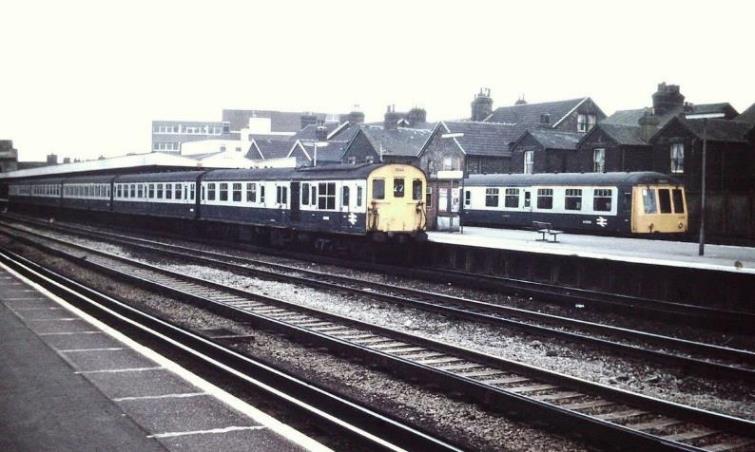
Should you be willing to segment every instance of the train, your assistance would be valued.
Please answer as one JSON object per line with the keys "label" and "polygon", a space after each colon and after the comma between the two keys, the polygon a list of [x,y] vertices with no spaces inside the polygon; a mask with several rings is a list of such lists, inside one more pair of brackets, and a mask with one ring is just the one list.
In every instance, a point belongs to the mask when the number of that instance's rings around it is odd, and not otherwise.
{"label": "train", "polygon": [[410,164],[380,164],[336,165],[296,168],[228,169],[110,175],[73,176],[9,181],[8,201],[11,208],[27,206],[46,209],[51,208],[135,218],[163,219],[184,223],[222,224],[248,228],[255,233],[265,232],[276,242],[317,240],[321,245],[325,236],[333,244],[346,237],[379,242],[405,243],[424,239],[426,222],[424,196],[427,185],[425,173]]}
{"label": "train", "polygon": [[632,235],[665,234],[682,234],[688,231],[688,218],[685,191],[681,182],[664,174],[653,172],[610,172],[602,173],[487,174],[470,176],[463,181],[462,224],[498,227],[532,227],[533,221],[551,224],[554,229],[597,234]]}

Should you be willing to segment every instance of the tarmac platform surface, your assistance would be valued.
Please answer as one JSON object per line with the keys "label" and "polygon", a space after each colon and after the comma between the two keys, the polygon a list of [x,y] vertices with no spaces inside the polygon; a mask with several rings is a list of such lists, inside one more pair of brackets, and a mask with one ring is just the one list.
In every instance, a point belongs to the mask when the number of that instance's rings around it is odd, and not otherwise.
{"label": "tarmac platform surface", "polygon": [[542,234],[531,230],[499,229],[466,226],[462,233],[428,232],[428,240],[439,243],[536,253],[603,259],[626,262],[751,274],[755,274],[755,248],[747,247],[719,245],[705,245],[705,256],[698,256],[698,243],[640,238],[614,237],[563,233],[558,235],[558,242],[545,242],[538,240]]}
{"label": "tarmac platform surface", "polygon": [[[166,359],[157,359],[106,328],[102,328],[26,284],[0,266],[0,451],[88,450],[143,451],[171,450],[194,451],[273,450],[278,451],[329,450],[318,443],[249,406]],[[230,406],[228,396],[239,403]]]}

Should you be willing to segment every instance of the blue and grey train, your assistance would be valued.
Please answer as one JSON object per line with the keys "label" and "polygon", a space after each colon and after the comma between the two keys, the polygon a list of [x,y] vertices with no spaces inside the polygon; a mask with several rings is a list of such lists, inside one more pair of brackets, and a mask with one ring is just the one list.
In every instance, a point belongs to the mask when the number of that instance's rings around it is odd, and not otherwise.
{"label": "blue and grey train", "polygon": [[307,168],[280,168],[197,171],[63,177],[13,181],[9,183],[9,205],[30,205],[47,208],[71,209],[137,217],[159,218],[193,222],[247,226],[309,237],[319,234],[366,237],[380,241],[393,240],[401,242],[424,237],[425,223],[424,193],[427,185],[425,174],[414,166],[400,164],[367,164],[356,166],[338,165]]}
{"label": "blue and grey train", "polygon": [[469,176],[464,182],[462,221],[466,225],[482,225],[498,227],[531,227],[534,221],[551,223],[553,228],[594,233],[618,234],[685,233],[688,227],[687,207],[684,188],[679,181],[664,174],[652,172],[612,172],[604,173],[490,174]]}

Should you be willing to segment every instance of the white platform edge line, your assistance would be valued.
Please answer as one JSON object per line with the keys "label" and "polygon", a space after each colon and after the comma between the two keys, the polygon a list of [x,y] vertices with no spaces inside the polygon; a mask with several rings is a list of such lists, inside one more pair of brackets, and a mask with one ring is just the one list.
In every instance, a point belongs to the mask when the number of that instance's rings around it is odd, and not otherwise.
{"label": "white platform edge line", "polygon": [[68,303],[4,264],[0,262],[0,267],[53,301],[82,318],[84,320],[143,356],[177,375],[189,383],[209,394],[233,409],[245,415],[295,444],[312,451],[333,451],[320,443],[276,419],[191,372],[153,350],[134,341],[128,337]]}

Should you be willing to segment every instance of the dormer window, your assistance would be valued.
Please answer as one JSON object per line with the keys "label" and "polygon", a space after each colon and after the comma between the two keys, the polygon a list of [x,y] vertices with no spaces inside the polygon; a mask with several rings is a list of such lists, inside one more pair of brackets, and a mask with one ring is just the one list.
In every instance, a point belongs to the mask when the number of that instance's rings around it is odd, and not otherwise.
{"label": "dormer window", "polygon": [[589,131],[596,125],[597,119],[596,115],[592,114],[579,114],[577,120],[578,118],[578,132],[584,133]]}

